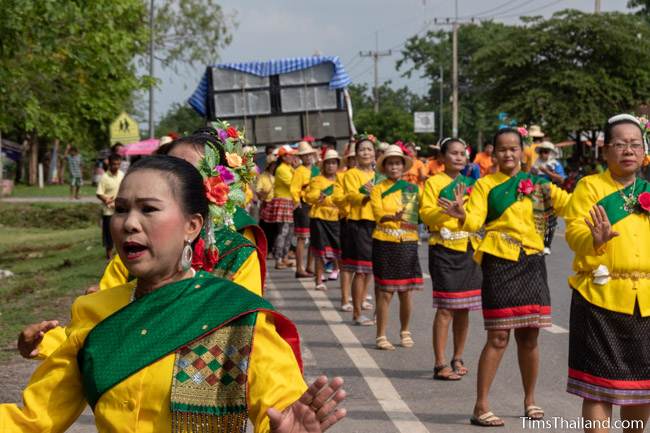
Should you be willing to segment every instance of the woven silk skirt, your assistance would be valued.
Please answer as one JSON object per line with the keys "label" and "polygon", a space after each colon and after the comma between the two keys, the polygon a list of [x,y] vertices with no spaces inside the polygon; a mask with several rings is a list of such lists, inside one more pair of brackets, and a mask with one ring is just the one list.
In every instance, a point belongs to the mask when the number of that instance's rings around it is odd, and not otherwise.
{"label": "woven silk skirt", "polygon": [[260,216],[264,221],[271,223],[293,223],[294,204],[292,199],[288,198],[279,198],[277,197],[272,199],[269,203],[265,204],[263,211]]}
{"label": "woven silk skirt", "polygon": [[374,277],[375,287],[380,290],[388,292],[404,292],[423,289],[423,278],[418,255],[418,241],[402,242],[401,243],[384,241],[373,239],[372,250],[373,273]]}
{"label": "woven silk skirt", "polygon": [[633,316],[607,310],[589,303],[578,290],[573,290],[570,317],[568,392],[590,400],[605,402],[620,405],[633,405],[650,404],[650,317],[641,317],[637,303]]}
{"label": "woven silk skirt", "polygon": [[309,215],[311,206],[303,202],[302,202],[300,207],[296,208],[293,212],[294,228],[294,233],[297,239],[310,239],[310,220]]}
{"label": "woven silk skirt", "polygon": [[499,330],[531,327],[536,328],[548,327],[552,326],[550,294],[547,281],[547,276],[544,256],[540,254],[526,255],[522,248],[518,261],[512,261],[493,256],[489,254],[484,254],[481,267],[483,276],[482,299],[484,326],[486,330]]}
{"label": "woven silk skirt", "polygon": [[310,247],[312,254],[325,260],[334,260],[339,259],[341,255],[340,240],[340,226],[339,221],[328,221],[311,217],[310,224],[310,233],[311,231]]}
{"label": "woven silk skirt", "polygon": [[461,252],[449,249],[439,244],[429,246],[429,270],[432,282],[433,307],[438,308],[455,310],[460,309],[481,310],[481,297],[482,275],[481,268],[473,259],[473,250],[470,243],[466,252]]}
{"label": "woven silk skirt", "polygon": [[375,225],[375,221],[365,220],[347,220],[345,227],[346,234],[343,239],[345,239],[342,250],[342,260],[341,269],[344,271],[371,274],[373,265],[372,260],[372,235]]}

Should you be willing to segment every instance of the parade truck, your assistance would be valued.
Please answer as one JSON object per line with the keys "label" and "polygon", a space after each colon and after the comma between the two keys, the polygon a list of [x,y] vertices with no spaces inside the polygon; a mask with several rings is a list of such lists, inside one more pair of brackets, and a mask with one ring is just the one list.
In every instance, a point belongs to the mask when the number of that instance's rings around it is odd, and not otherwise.
{"label": "parade truck", "polygon": [[352,82],[337,56],[313,56],[301,58],[290,58],[258,62],[226,63],[207,67],[197,88],[187,102],[207,121],[224,120],[244,130],[248,143],[263,151],[265,146],[274,146],[297,142],[308,136],[318,139],[329,135],[336,138],[339,150],[343,149],[350,137],[356,133],[352,119],[352,109],[347,87]]}

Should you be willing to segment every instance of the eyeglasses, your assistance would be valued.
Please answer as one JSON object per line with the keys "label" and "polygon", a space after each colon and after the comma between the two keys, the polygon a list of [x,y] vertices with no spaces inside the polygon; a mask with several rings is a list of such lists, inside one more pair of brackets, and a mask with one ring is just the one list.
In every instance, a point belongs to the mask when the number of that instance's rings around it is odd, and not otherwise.
{"label": "eyeglasses", "polygon": [[644,148],[644,144],[642,143],[616,143],[608,145],[613,148],[618,152],[621,153],[626,150],[630,148],[633,152],[637,153],[643,150]]}

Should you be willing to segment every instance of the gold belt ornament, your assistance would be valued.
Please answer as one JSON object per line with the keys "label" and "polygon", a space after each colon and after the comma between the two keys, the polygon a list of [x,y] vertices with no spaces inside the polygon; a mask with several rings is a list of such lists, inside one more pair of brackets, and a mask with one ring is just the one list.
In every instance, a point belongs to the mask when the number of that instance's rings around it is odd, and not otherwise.
{"label": "gold belt ornament", "polygon": [[392,229],[383,227],[378,225],[377,230],[380,230],[379,231],[394,237],[400,238],[404,235],[410,234],[414,234],[417,235],[417,230]]}

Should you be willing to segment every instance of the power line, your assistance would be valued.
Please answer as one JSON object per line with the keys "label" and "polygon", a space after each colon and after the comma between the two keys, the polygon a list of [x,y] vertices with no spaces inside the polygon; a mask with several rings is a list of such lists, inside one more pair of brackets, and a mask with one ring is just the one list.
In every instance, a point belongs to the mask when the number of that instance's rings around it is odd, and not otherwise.
{"label": "power line", "polygon": [[499,19],[508,18],[516,18],[530,14],[547,8],[555,5],[556,4],[563,2],[565,0],[557,0],[550,2],[537,8],[526,11],[521,13],[510,15],[505,15],[501,16],[497,15],[487,18],[495,18]]}
{"label": "power line", "polygon": [[521,0],[510,0],[495,7],[470,15],[463,16],[460,18],[465,18],[474,17],[487,14],[496,11],[513,3],[520,1]]}

